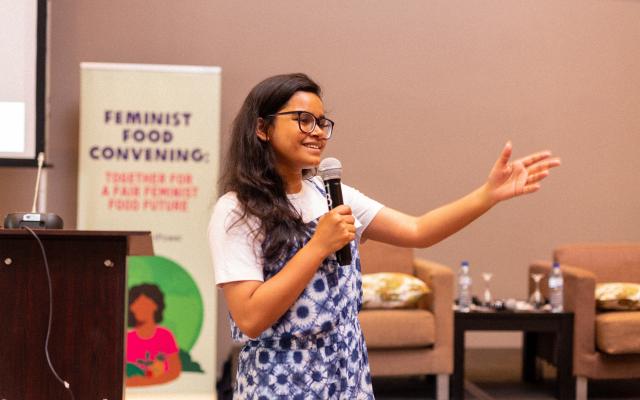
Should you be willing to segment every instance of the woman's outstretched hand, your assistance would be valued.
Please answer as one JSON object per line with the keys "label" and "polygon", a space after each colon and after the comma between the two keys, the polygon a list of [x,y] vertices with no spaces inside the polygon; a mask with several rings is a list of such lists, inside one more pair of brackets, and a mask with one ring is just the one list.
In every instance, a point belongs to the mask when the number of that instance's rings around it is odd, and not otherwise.
{"label": "woman's outstretched hand", "polygon": [[541,188],[540,182],[549,175],[549,170],[560,165],[560,159],[552,156],[550,151],[543,151],[531,154],[519,159],[510,162],[512,151],[512,145],[509,140],[503,149],[501,154],[490,172],[486,185],[490,198],[495,203],[518,196],[535,192]]}

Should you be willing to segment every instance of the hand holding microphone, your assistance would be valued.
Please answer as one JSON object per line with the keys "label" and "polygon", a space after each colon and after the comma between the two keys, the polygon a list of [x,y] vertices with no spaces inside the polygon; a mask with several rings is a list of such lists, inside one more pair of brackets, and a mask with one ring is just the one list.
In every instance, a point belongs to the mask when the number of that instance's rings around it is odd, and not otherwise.
{"label": "hand holding microphone", "polygon": [[[355,219],[351,213],[351,209],[345,205],[340,205],[321,217],[318,223],[314,237],[326,250],[327,254],[336,253],[336,258],[343,249],[348,250],[349,262],[339,265],[345,265],[350,264],[350,252],[349,243],[355,239]],[[339,258],[339,262],[345,260]]]}
{"label": "hand holding microphone", "polygon": [[347,265],[351,264],[352,259],[351,255],[350,242],[355,239],[355,219],[351,214],[351,209],[343,204],[341,185],[341,177],[342,167],[340,162],[334,158],[325,158],[319,165],[318,171],[324,182],[328,205],[330,212],[321,219],[318,226],[318,231],[324,228],[323,223],[333,225],[333,231],[331,241],[337,244],[343,244],[343,246],[336,251],[336,256],[337,260],[340,265]]}

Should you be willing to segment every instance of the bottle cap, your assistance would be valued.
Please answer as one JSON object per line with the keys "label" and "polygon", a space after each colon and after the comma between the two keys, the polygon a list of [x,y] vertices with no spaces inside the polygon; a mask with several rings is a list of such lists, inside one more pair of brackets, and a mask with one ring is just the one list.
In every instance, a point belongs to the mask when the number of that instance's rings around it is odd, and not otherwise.
{"label": "bottle cap", "polygon": [[464,268],[464,266],[468,267],[469,266],[469,262],[465,260],[466,261],[462,261],[461,263],[461,267],[462,265]]}
{"label": "bottle cap", "polygon": [[560,263],[556,261],[557,262],[553,262],[553,268],[560,268]]}

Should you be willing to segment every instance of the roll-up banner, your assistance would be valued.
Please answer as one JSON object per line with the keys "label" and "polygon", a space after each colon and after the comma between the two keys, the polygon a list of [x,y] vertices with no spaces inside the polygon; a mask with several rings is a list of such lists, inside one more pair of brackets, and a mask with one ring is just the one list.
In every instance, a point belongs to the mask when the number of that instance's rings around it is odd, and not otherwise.
{"label": "roll-up banner", "polygon": [[78,230],[148,230],[152,232],[155,253],[154,257],[128,257],[128,330],[126,334],[126,376],[127,398],[144,398],[145,393],[156,399],[159,393],[187,393],[214,396],[215,372],[216,295],[206,232],[211,208],[215,200],[219,161],[221,69],[216,67],[95,63],[81,63],[80,128],[78,200]]}

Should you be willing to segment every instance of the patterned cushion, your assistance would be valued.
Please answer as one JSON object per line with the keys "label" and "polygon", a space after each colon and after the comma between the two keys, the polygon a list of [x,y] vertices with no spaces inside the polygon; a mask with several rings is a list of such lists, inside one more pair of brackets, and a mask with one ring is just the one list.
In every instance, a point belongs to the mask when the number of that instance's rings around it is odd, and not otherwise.
{"label": "patterned cushion", "polygon": [[620,282],[614,282],[610,283],[600,283],[596,285],[595,295],[597,307],[604,310],[635,310],[640,309],[640,284]]}
{"label": "patterned cushion", "polygon": [[411,275],[400,273],[395,273],[381,272],[383,273],[365,274],[362,277],[363,299],[363,309],[392,308],[405,308],[414,307],[417,303],[429,290],[425,282]]}

